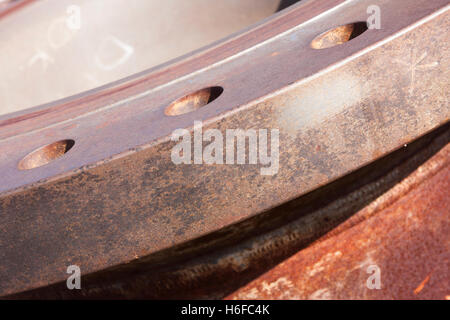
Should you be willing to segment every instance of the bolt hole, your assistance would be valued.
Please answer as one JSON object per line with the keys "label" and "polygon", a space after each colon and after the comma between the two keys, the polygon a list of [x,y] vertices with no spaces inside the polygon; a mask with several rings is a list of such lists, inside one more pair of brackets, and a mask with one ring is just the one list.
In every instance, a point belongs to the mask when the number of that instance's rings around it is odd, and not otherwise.
{"label": "bolt hole", "polygon": [[70,139],[58,141],[42,147],[30,153],[22,159],[19,163],[18,168],[21,170],[27,170],[39,167],[47,164],[54,160],[58,159],[70,150],[74,145],[75,141]]}
{"label": "bolt hole", "polygon": [[335,46],[340,45],[353,39],[359,36],[365,32],[368,28],[366,22],[357,22],[337,27],[323,33],[315,38],[311,43],[311,47],[314,49],[321,49],[330,48]]}
{"label": "bolt hole", "polygon": [[216,86],[202,89],[178,99],[168,106],[165,111],[165,114],[169,116],[174,116],[183,114],[191,112],[196,110],[210,103],[219,97],[223,91],[223,87]]}

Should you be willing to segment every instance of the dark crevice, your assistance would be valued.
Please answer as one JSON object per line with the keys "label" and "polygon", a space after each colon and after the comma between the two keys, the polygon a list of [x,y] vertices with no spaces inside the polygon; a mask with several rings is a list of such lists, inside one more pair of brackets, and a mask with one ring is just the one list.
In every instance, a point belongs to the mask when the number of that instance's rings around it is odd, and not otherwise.
{"label": "dark crevice", "polygon": [[277,9],[277,11],[280,11],[296,3],[302,1],[300,0],[281,0],[281,1]]}

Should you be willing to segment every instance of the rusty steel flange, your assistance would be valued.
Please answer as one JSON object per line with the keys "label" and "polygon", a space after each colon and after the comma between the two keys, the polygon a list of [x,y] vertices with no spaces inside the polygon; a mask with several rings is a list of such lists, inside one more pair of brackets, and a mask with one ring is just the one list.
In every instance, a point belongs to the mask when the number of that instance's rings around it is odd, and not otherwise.
{"label": "rusty steel flange", "polygon": [[[127,264],[83,276],[83,290],[68,290],[65,282],[9,296],[13,299],[92,299],[98,298],[131,299],[136,298],[163,299],[220,299],[238,289],[298,251],[314,243],[333,237],[359,224],[364,225],[368,219],[404,196],[413,188],[440,171],[448,161],[440,155],[438,161],[430,160],[433,166],[423,164],[447,145],[450,138],[450,126],[446,125],[410,144],[348,175],[298,198],[220,231],[181,245],[164,250],[155,255],[139,258]],[[389,292],[379,291],[378,298],[398,298],[411,296],[411,292],[383,278],[383,282],[390,285]],[[363,283],[352,281],[346,288],[347,297],[362,298]],[[432,251],[425,248],[421,256],[427,256],[427,261],[422,263],[427,270],[434,264]],[[440,216],[435,216],[434,224],[445,226],[448,216],[444,210]],[[442,297],[442,292],[429,285],[432,294],[416,296],[417,298]],[[252,291],[245,288],[230,297],[237,299],[252,298],[240,293]],[[299,298],[298,294],[290,297],[274,293],[272,298]],[[386,216],[382,225],[391,226],[391,220]],[[310,298],[332,298],[328,295],[316,296]],[[393,246],[387,253],[396,254]],[[302,276],[291,269],[290,274]],[[444,241],[441,246],[444,253],[446,245]],[[398,291],[392,296],[392,287]],[[404,183],[412,179],[414,183]],[[396,262],[401,268],[401,261]],[[445,279],[446,273],[440,276]],[[442,210],[442,206],[434,209]],[[440,237],[446,237],[444,232]]]}
{"label": "rusty steel flange", "polygon": [[[449,9],[448,1],[329,1],[317,0],[301,2],[251,28],[192,54],[118,82],[74,97],[0,117],[0,166],[2,174],[0,189],[0,295],[7,295],[48,285],[66,279],[66,266],[76,264],[87,274],[128,263],[141,257],[150,257],[170,248],[222,230],[296,198],[335,180],[393,151],[448,122],[450,111],[448,104],[448,41]],[[261,165],[175,165],[171,160],[171,152],[175,143],[169,138],[175,129],[186,128],[192,133],[195,120],[203,121],[205,129],[273,129],[279,130],[279,169],[274,175],[261,175]],[[384,12],[382,29],[359,30],[362,22],[367,19],[367,7],[376,4]],[[185,95],[192,95],[181,108],[176,103]],[[221,94],[206,106],[214,94],[217,87]]]}

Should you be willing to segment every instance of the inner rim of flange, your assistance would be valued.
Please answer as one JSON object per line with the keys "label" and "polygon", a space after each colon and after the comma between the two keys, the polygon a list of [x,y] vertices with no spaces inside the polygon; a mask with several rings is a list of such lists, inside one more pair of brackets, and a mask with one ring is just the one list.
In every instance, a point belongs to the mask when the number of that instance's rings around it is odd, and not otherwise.
{"label": "inner rim of flange", "polygon": [[57,100],[113,82],[163,63],[212,43],[249,26],[300,0],[193,0],[189,1],[177,0],[163,2],[156,0],[81,0],[74,2],[70,0],[36,1],[7,16],[0,20],[0,41],[5,44],[0,52],[0,63],[2,74],[0,81],[0,115],[18,111]]}

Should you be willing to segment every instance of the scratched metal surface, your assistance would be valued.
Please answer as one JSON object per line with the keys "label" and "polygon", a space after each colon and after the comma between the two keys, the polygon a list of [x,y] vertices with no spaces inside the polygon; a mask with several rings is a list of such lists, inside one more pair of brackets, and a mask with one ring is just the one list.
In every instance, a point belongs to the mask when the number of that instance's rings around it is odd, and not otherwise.
{"label": "scratched metal surface", "polygon": [[[141,74],[124,92],[96,91],[89,104],[86,97],[75,97],[85,104],[83,110],[96,110],[77,117],[62,119],[63,112],[57,112],[57,106],[41,107],[32,116],[21,113],[0,123],[0,167],[2,174],[0,202],[0,245],[0,294],[7,294],[50,284],[65,279],[67,265],[76,264],[88,273],[128,262],[221,229],[288,201],[330,182],[390,152],[447,122],[450,111],[448,105],[448,34],[440,31],[448,28],[448,1],[378,1],[389,28],[368,31],[359,37],[337,48],[315,51],[308,46],[314,37],[333,26],[345,24],[352,20],[365,20],[367,5],[373,1],[350,1],[312,21],[221,63],[153,90],[149,89]],[[260,166],[176,166],[169,160],[173,143],[166,138],[176,128],[191,127],[195,119],[208,121],[205,128],[280,128],[280,169],[275,176],[260,176]],[[211,84],[224,86],[224,94],[206,107],[179,117],[163,116],[165,107],[184,94]],[[46,166],[20,172],[16,165],[25,155],[39,146],[68,137],[77,142],[68,154]],[[283,16],[295,25],[306,16]],[[324,9],[322,0],[315,8]],[[305,9],[301,4],[294,9]]]}

